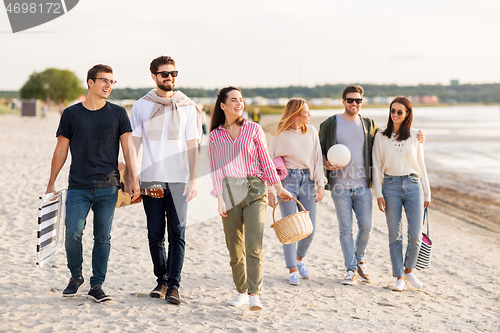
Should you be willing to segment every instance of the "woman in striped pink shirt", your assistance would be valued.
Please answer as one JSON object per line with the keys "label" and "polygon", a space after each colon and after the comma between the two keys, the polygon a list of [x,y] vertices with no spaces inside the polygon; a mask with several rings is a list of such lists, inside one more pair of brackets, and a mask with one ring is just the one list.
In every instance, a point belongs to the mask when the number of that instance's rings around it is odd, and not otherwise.
{"label": "woman in striped pink shirt", "polygon": [[211,193],[218,200],[218,211],[222,218],[227,248],[229,252],[233,278],[238,294],[230,303],[231,306],[241,306],[249,303],[250,310],[262,310],[260,298],[263,275],[262,260],[262,240],[267,211],[267,191],[265,183],[273,185],[280,197],[290,199],[291,195],[281,184],[279,177],[267,151],[267,145],[264,133],[259,124],[245,121],[242,117],[244,106],[242,95],[240,89],[233,87],[226,87],[219,92],[211,122],[209,138],[209,151],[213,189]]}

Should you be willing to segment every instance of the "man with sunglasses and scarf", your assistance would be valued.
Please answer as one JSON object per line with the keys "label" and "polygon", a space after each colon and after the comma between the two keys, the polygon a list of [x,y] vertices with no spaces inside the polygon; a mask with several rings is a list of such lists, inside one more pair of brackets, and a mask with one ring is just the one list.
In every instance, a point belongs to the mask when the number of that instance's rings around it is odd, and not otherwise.
{"label": "man with sunglasses and scarf", "polygon": [[[164,196],[160,198],[143,196],[143,206],[146,213],[149,245],[155,275],[157,279],[157,285],[150,293],[150,297],[161,298],[165,297],[167,302],[178,305],[181,301],[178,290],[180,283],[185,250],[185,233],[188,202],[197,196],[197,185],[198,143],[201,133],[201,113],[196,104],[180,91],[174,91],[175,82],[178,72],[175,68],[175,60],[168,56],[160,56],[152,61],[150,65],[151,76],[157,87],[147,93],[144,97],[135,102],[131,112],[132,135],[137,154],[141,145],[143,152],[140,179],[142,188],[159,184],[164,190]],[[168,256],[165,249],[165,228],[168,233]]]}
{"label": "man with sunglasses and scarf", "polygon": [[[362,105],[364,91],[361,86],[351,85],[344,89],[342,96],[342,102],[345,108],[343,113],[331,116],[320,125],[319,136],[328,183],[324,188],[330,190],[336,211],[339,228],[340,241],[347,273],[342,283],[346,285],[354,285],[358,278],[363,282],[371,283],[364,259],[372,227],[372,177],[371,173],[372,163],[372,149],[375,135],[380,129],[373,120],[358,114]],[[347,166],[331,165],[326,157],[329,149],[336,144],[343,144],[350,150],[351,158]],[[353,210],[356,215],[358,226],[358,233],[354,244],[352,227],[353,223]],[[425,137],[422,132],[417,136],[422,143]]]}

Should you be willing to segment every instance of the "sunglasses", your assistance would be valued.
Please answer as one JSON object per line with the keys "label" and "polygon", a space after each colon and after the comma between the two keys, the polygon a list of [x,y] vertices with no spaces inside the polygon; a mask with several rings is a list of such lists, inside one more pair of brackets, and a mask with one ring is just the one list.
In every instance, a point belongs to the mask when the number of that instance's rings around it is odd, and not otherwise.
{"label": "sunglasses", "polygon": [[403,115],[403,111],[400,110],[396,111],[395,109],[391,109],[390,112],[390,114],[395,114],[396,112],[398,116],[402,116]]}
{"label": "sunglasses", "polygon": [[345,98],[346,101],[348,101],[346,102],[350,104],[354,102],[355,100],[357,104],[361,104],[363,99],[361,98]]}
{"label": "sunglasses", "polygon": [[173,77],[177,77],[178,73],[178,71],[164,71],[160,72],[156,72],[154,73],[155,75],[160,74],[161,74],[162,78],[168,78],[169,74],[170,75]]}
{"label": "sunglasses", "polygon": [[118,82],[115,80],[110,80],[106,78],[96,78],[92,80],[94,80],[95,83],[95,80],[99,79],[100,80],[106,84],[109,84],[113,86]]}

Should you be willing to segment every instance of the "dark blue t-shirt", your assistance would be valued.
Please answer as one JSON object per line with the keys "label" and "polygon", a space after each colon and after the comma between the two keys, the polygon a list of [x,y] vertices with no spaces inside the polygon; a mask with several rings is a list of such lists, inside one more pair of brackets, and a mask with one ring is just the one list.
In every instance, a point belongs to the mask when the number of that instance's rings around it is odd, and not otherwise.
{"label": "dark blue t-shirt", "polygon": [[69,176],[68,189],[119,186],[118,157],[119,153],[120,135],[132,131],[129,119],[125,108],[106,102],[105,107],[94,111],[86,109],[81,102],[65,109],[61,117],[56,136],[62,135],[70,140],[70,150],[72,158]]}

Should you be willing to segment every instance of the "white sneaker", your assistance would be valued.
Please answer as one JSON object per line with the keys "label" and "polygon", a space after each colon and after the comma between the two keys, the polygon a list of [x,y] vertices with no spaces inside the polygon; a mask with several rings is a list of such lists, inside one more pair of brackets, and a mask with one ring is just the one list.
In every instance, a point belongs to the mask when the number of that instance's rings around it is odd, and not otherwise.
{"label": "white sneaker", "polygon": [[262,310],[262,304],[261,304],[259,296],[251,296],[249,300],[249,307],[251,311],[257,311]]}
{"label": "white sneaker", "polygon": [[249,303],[249,298],[248,294],[244,293],[240,293],[228,304],[231,306],[235,307],[239,307],[241,306]]}
{"label": "white sneaker", "polygon": [[297,265],[296,265],[301,278],[306,280],[310,279],[310,274],[305,263],[302,261],[299,263],[297,260]]}
{"label": "white sneaker", "polygon": [[415,276],[413,272],[412,272],[405,274],[405,280],[407,280],[413,287],[418,288],[422,288],[423,286],[423,285],[419,279]]}
{"label": "white sneaker", "polygon": [[291,273],[290,272],[289,279],[289,283],[292,285],[299,285],[300,283],[299,273],[296,271]]}
{"label": "white sneaker", "polygon": [[347,285],[354,285],[357,280],[357,276],[354,271],[350,271],[349,269],[345,278],[342,282],[342,284]]}
{"label": "white sneaker", "polygon": [[404,279],[398,279],[396,283],[392,288],[393,292],[394,291],[402,292],[405,288],[406,284]]}

